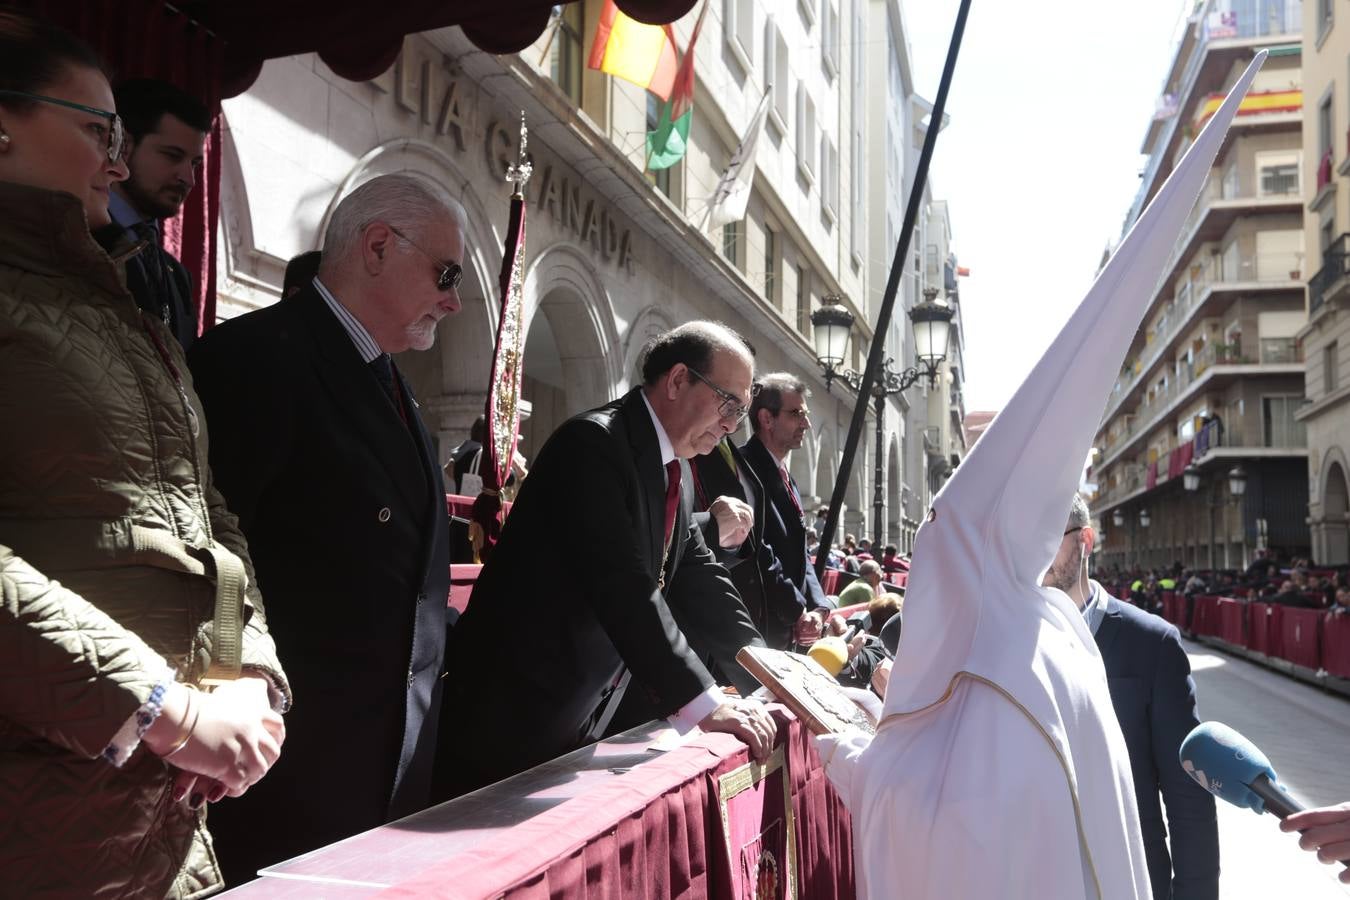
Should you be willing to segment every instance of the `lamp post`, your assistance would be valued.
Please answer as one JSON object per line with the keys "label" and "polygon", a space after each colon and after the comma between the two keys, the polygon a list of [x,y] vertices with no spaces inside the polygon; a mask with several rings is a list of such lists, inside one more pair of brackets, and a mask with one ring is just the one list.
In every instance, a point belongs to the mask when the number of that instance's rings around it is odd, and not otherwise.
{"label": "lamp post", "polygon": [[[1220,482],[1217,478],[1213,480],[1209,499],[1210,521],[1210,569],[1218,570],[1216,511],[1227,503],[1219,499]],[[1245,471],[1240,465],[1236,465],[1227,473],[1227,477],[1230,497],[1235,501],[1239,500],[1245,493],[1247,478]],[[1193,462],[1183,471],[1183,487],[1190,492],[1197,492],[1201,483],[1200,467]]]}
{"label": "lamp post", "polygon": [[[884,495],[882,486],[884,471],[884,415],[886,398],[905,391],[922,376],[927,377],[930,387],[935,384],[939,367],[946,357],[950,324],[955,311],[948,303],[937,301],[937,288],[926,288],[923,303],[916,304],[908,313],[915,337],[917,364],[898,372],[894,371],[894,360],[886,357],[872,387],[871,394],[875,404],[876,448],[874,471],[874,545],[878,552],[884,543]],[[816,355],[825,377],[827,393],[834,379],[842,380],[856,393],[861,385],[863,375],[844,365],[849,340],[855,319],[852,313],[838,303],[842,298],[837,295],[827,295],[822,298],[822,306],[811,314]],[[875,335],[874,340],[884,340],[884,335]]]}

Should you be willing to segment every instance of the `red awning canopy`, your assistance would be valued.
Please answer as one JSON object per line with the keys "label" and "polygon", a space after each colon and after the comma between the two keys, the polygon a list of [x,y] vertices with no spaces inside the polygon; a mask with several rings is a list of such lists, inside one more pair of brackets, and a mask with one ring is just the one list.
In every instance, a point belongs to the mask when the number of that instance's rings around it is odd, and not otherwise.
{"label": "red awning canopy", "polygon": [[[490,53],[513,53],[525,49],[539,37],[548,23],[553,0],[389,0],[379,3],[345,0],[180,0],[172,4],[188,17],[206,27],[223,41],[225,54],[222,87],[227,97],[242,92],[251,84],[266,59],[315,51],[335,73],[352,80],[367,80],[384,72],[395,60],[405,35],[458,24],[476,45]],[[617,0],[617,5],[634,18],[659,24],[676,20],[692,8],[694,0]]]}

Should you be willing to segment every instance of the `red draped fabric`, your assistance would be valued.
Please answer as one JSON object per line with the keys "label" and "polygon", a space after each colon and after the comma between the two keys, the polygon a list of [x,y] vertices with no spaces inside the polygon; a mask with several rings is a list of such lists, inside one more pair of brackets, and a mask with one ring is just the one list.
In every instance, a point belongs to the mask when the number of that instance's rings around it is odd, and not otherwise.
{"label": "red draped fabric", "polygon": [[1321,641],[1320,630],[1324,613],[1318,610],[1284,607],[1282,611],[1281,632],[1282,646],[1280,656],[1294,664],[1315,670],[1321,668]]}
{"label": "red draped fabric", "polygon": [[[18,0],[16,5],[42,15],[72,31],[95,49],[109,68],[112,81],[149,76],[167,81],[200,98],[214,114],[219,112],[223,47],[221,40],[160,0],[82,0],[76,4],[67,0]],[[221,138],[218,115],[205,146],[203,167],[197,186],[189,195],[178,217],[164,223],[165,248],[179,259],[191,275],[197,294],[198,319],[203,329],[214,325],[216,306],[216,261],[215,240],[219,211],[220,154]]]}
{"label": "red draped fabric", "polygon": [[[449,858],[378,894],[383,897],[491,897],[512,900],[567,900],[604,897],[645,899],[731,897],[715,776],[748,761],[746,748],[729,735],[714,734],[645,764],[566,803],[553,808],[480,845]],[[826,778],[807,731],[795,720],[778,711],[779,745],[784,748],[796,830],[799,881],[798,896],[832,900],[854,897],[851,827],[848,815]]]}
{"label": "red draped fabric", "polygon": [[1248,606],[1248,648],[1256,652],[1275,657],[1281,656],[1282,644],[1280,639],[1281,629],[1281,607],[1272,604],[1253,602]]}
{"label": "red draped fabric", "polygon": [[1329,674],[1342,678],[1350,679],[1350,615],[1329,613],[1324,616],[1322,635],[1322,666]]}
{"label": "red draped fabric", "polygon": [[824,594],[833,596],[838,594],[839,570],[835,569],[826,569],[821,578],[821,586]]}
{"label": "red draped fabric", "polygon": [[1146,475],[1146,488],[1150,490],[1156,487],[1158,474],[1158,463],[1155,461],[1148,464]]}
{"label": "red draped fabric", "polygon": [[1173,591],[1162,591],[1161,596],[1163,607],[1163,617],[1169,622],[1178,627],[1182,627],[1182,612],[1184,608],[1184,598]]}

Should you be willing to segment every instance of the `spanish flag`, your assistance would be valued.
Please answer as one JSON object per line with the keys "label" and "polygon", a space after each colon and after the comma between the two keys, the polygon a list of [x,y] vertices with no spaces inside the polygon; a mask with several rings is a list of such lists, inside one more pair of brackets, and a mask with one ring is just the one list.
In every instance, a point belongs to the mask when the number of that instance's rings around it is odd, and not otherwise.
{"label": "spanish flag", "polygon": [[674,37],[669,25],[649,25],[638,22],[619,11],[613,0],[606,0],[597,27],[587,67],[625,79],[657,95],[663,100],[668,100],[674,85],[677,63]]}

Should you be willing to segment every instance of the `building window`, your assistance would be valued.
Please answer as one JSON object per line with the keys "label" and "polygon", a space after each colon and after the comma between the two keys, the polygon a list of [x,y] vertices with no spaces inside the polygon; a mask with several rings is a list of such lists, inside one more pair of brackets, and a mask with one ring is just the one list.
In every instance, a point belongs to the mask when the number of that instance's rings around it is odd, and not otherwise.
{"label": "building window", "polygon": [[742,236],[742,221],[738,221],[725,224],[722,231],[722,247],[724,256],[733,266],[739,269],[742,268],[740,248]]}
{"label": "building window", "polygon": [[788,59],[788,49],[781,32],[772,18],[766,21],[765,36],[764,73],[765,89],[772,92],[768,115],[769,122],[780,135],[785,135],[791,99],[791,88]]}
{"label": "building window", "polygon": [[832,223],[837,219],[839,174],[838,169],[838,151],[827,135],[821,134],[820,183],[822,210]]}
{"label": "building window", "polygon": [[816,170],[815,154],[816,150],[816,134],[815,105],[807,90],[804,82],[798,80],[797,91],[796,152],[798,169],[809,182],[814,181]]}
{"label": "building window", "polygon": [[777,278],[778,258],[777,233],[766,225],[764,235],[764,264],[765,268],[764,279],[764,296],[768,301],[776,306],[778,302],[778,282]]}
{"label": "building window", "polygon": [[1328,216],[1319,222],[1319,246],[1321,253],[1322,266],[1328,263],[1327,252],[1335,240],[1336,235],[1335,230],[1335,222],[1333,216]]}
{"label": "building window", "polygon": [[1334,0],[1318,0],[1318,40],[1320,41],[1332,27],[1334,20]]}
{"label": "building window", "polygon": [[724,15],[723,22],[725,42],[732,55],[742,67],[744,74],[749,75],[753,70],[754,0],[724,0]]}
{"label": "building window", "polygon": [[840,41],[840,25],[838,12],[832,0],[821,0],[821,29],[822,59],[827,74],[832,78],[839,72]]}
{"label": "building window", "polygon": [[1258,196],[1298,195],[1300,191],[1300,166],[1299,155],[1296,151],[1288,153],[1278,153],[1256,154],[1256,162],[1258,173]]}
{"label": "building window", "polygon": [[561,17],[549,53],[549,68],[550,76],[564,93],[577,106],[581,105],[583,26],[583,3],[567,3],[562,6]]}
{"label": "building window", "polygon": [[1264,447],[1302,447],[1306,445],[1305,429],[1303,423],[1296,420],[1294,415],[1304,398],[1294,395],[1278,395],[1262,397],[1263,429]]}
{"label": "building window", "polygon": [[1319,147],[1318,158],[1317,189],[1319,190],[1331,180],[1331,168],[1334,158],[1333,146],[1334,142],[1334,124],[1331,94],[1329,90],[1327,95],[1320,103],[1318,113]]}
{"label": "building window", "polygon": [[802,265],[797,265],[797,329],[805,334],[809,332],[810,310],[810,293],[811,285],[809,269]]}
{"label": "building window", "polygon": [[1338,355],[1338,344],[1335,340],[1323,347],[1323,386],[1324,392],[1329,394],[1337,389],[1339,382]]}
{"label": "building window", "polygon": [[[671,167],[662,169],[652,170],[646,170],[644,174],[648,181],[652,184],[663,194],[673,199],[671,191]],[[647,92],[646,96],[647,102],[646,121],[648,133],[653,132],[658,128],[664,103],[654,94]]]}

